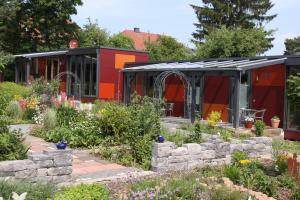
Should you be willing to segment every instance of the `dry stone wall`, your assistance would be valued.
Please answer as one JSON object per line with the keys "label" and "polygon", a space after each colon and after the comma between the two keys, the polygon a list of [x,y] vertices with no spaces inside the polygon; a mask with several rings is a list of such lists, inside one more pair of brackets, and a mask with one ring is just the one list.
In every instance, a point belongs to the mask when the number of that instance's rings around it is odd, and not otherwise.
{"label": "dry stone wall", "polygon": [[48,150],[41,153],[34,153],[30,154],[26,160],[4,161],[0,162],[0,175],[1,179],[24,180],[31,182],[48,182],[59,183],[68,182],[72,181],[72,163],[73,159],[72,154],[72,150]]}
{"label": "dry stone wall", "polygon": [[231,153],[235,151],[244,151],[248,153],[250,157],[255,158],[263,157],[271,155],[272,151],[272,139],[268,137],[253,137],[247,140],[240,141],[226,142],[220,139],[218,135],[212,135],[204,142],[199,144],[193,143],[183,144],[182,147],[177,147],[174,143],[170,142],[158,143],[154,143],[152,149],[152,158],[151,162],[152,170],[158,172],[172,171],[181,170],[185,170],[204,167],[207,166],[215,166],[225,164],[229,164],[231,161]]}

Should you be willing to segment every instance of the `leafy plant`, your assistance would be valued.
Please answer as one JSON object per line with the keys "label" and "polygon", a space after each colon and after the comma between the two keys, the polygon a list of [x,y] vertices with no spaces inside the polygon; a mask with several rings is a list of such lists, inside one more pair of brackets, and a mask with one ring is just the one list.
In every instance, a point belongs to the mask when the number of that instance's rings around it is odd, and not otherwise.
{"label": "leafy plant", "polygon": [[276,120],[280,120],[280,118],[276,115],[274,116],[270,119]]}
{"label": "leafy plant", "polygon": [[43,122],[44,128],[48,129],[49,130],[54,129],[56,127],[57,123],[56,111],[52,109],[47,109],[43,115]]}
{"label": "leafy plant", "polygon": [[84,119],[83,113],[81,113],[78,111],[71,107],[65,106],[62,105],[57,108],[56,114],[59,126],[68,126],[71,124],[69,123],[80,121],[82,119]]}
{"label": "leafy plant", "polygon": [[246,152],[240,151],[234,151],[231,156],[232,158],[232,163],[236,165],[239,165],[241,160],[248,160],[249,158],[248,154]]}
{"label": "leafy plant", "polygon": [[300,200],[300,187],[295,187],[293,190],[293,198],[296,200]]}
{"label": "leafy plant", "polygon": [[27,120],[31,120],[29,121],[33,120],[35,115],[36,115],[37,111],[37,109],[35,108],[26,108],[24,111],[23,119]]}
{"label": "leafy plant", "polygon": [[263,121],[259,120],[257,120],[254,125],[255,127],[255,132],[256,136],[262,136],[263,132],[265,128],[265,123]]}
{"label": "leafy plant", "polygon": [[108,200],[109,198],[109,193],[107,189],[103,186],[98,184],[80,184],[82,185],[68,187],[63,189],[63,190],[55,195],[54,200],[83,200],[81,199],[90,200],[97,200],[99,199],[104,200]]}
{"label": "leafy plant", "polygon": [[224,168],[224,172],[225,176],[229,178],[229,179],[235,183],[240,183],[241,181],[241,170],[238,166],[234,165],[229,165],[231,166],[225,166]]}
{"label": "leafy plant", "polygon": [[254,188],[258,191],[263,192],[263,193],[273,197],[276,196],[277,192],[277,184],[273,178],[266,175],[260,170],[257,170],[254,174],[253,176],[255,181],[254,182]]}
{"label": "leafy plant", "polygon": [[221,117],[221,113],[216,111],[212,111],[209,115],[207,119],[207,122],[209,126],[214,127],[216,126],[218,122],[220,122]]}
{"label": "leafy plant", "polygon": [[25,192],[27,192],[26,200],[40,200],[51,199],[53,195],[53,194],[56,190],[55,186],[51,184],[43,184],[41,183],[35,184],[23,182],[13,181],[0,181],[0,196],[4,198],[5,199],[12,199],[12,192],[16,192],[17,194],[21,194]]}
{"label": "leafy plant", "polygon": [[18,101],[11,101],[8,105],[6,109],[6,111],[7,115],[15,119],[21,119],[23,115],[23,111]]}
{"label": "leafy plant", "polygon": [[296,185],[292,176],[287,173],[284,174],[278,178],[280,186],[283,187],[289,188],[290,189],[294,189]]}
{"label": "leafy plant", "polygon": [[15,95],[19,95],[20,96],[25,97],[29,96],[31,92],[31,88],[29,87],[24,86],[19,84],[17,84],[13,82],[3,82],[1,83],[0,84],[0,93],[2,97],[4,97],[9,101],[13,100]]}
{"label": "leafy plant", "polygon": [[288,167],[288,154],[286,153],[277,153],[279,154],[275,155],[275,160],[274,165],[275,163],[275,168],[277,169],[280,174],[282,174],[286,172]]}

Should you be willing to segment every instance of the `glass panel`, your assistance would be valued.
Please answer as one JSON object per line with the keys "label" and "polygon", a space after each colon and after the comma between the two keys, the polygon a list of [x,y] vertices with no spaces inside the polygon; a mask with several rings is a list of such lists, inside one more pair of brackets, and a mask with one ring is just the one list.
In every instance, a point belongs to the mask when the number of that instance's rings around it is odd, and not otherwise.
{"label": "glass panel", "polygon": [[[288,101],[288,105],[287,120],[287,128],[290,130],[300,130],[300,107],[295,105],[291,102]],[[296,73],[300,73],[300,69],[296,67],[292,67],[291,66],[289,75],[295,75]]]}
{"label": "glass panel", "polygon": [[246,74],[243,74],[241,78],[240,93],[239,104],[240,102],[240,108],[247,108],[249,107],[248,100],[249,100],[248,95],[248,87],[249,89],[248,80],[248,73],[244,73]]}

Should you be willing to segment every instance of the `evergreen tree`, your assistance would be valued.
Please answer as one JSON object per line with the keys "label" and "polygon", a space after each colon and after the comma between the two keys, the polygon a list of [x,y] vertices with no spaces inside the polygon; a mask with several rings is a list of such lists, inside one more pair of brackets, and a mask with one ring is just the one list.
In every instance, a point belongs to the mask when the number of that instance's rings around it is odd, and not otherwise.
{"label": "evergreen tree", "polygon": [[268,15],[267,12],[275,5],[269,0],[203,0],[203,6],[191,5],[195,12],[197,16],[199,23],[195,24],[196,28],[196,32],[193,33],[194,42],[203,42],[204,36],[209,34],[214,28],[219,28],[223,26],[230,28],[234,28],[239,27],[249,29],[249,28],[260,27],[262,26],[264,22],[269,22],[277,16],[275,15]]}
{"label": "evergreen tree", "polygon": [[286,55],[293,55],[299,53],[300,53],[300,37],[295,37],[297,38],[290,39],[286,39],[285,41],[285,45],[286,49],[284,53]]}

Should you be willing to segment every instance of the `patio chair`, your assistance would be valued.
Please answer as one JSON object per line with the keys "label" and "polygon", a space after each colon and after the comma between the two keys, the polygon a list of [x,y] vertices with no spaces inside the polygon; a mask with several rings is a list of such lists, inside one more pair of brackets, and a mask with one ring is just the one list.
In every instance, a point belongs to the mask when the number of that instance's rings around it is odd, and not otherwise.
{"label": "patio chair", "polygon": [[265,112],[266,112],[266,109],[261,109],[263,110],[254,110],[255,112],[254,111],[255,120],[259,120],[263,121]]}
{"label": "patio chair", "polygon": [[167,117],[168,115],[169,113],[169,116],[172,116],[174,107],[174,103],[166,103],[165,112]]}

